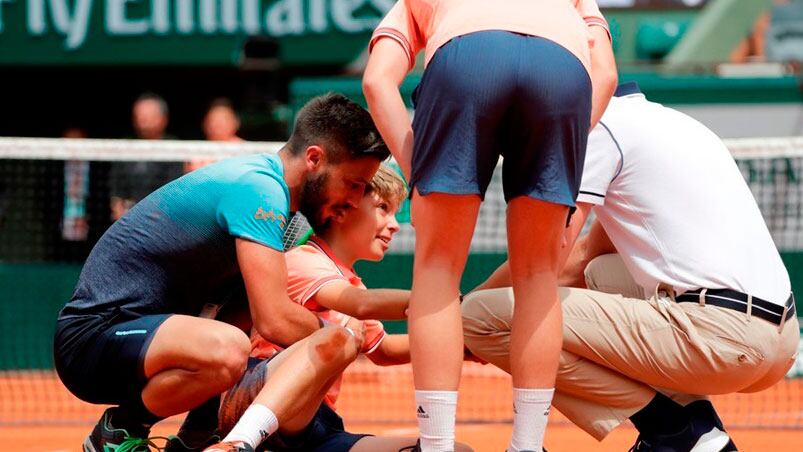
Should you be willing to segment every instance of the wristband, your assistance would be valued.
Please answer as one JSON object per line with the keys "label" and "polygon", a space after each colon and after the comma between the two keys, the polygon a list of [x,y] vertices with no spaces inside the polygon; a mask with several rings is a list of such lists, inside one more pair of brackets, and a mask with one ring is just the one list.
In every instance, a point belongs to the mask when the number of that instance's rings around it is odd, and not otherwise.
{"label": "wristband", "polygon": [[356,338],[356,334],[355,333],[352,329],[348,327],[344,327],[347,331],[348,333],[352,335],[352,337]]}

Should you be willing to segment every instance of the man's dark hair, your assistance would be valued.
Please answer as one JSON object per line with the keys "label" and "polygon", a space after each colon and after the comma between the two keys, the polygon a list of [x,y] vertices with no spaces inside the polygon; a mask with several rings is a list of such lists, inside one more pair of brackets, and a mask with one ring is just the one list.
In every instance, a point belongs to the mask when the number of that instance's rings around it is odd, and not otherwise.
{"label": "man's dark hair", "polygon": [[339,163],[346,160],[371,157],[381,161],[389,157],[389,150],[381,138],[368,111],[341,94],[329,93],[311,99],[298,113],[293,132],[288,142],[290,153],[299,156],[311,145],[321,145],[326,148],[328,160],[332,163]]}

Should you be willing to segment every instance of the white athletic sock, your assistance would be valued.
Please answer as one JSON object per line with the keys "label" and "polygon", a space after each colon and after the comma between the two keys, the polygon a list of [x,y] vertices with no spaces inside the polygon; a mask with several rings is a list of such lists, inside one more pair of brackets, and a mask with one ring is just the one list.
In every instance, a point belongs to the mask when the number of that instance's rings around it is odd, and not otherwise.
{"label": "white athletic sock", "polygon": [[275,415],[270,409],[263,405],[255,403],[250,405],[231,431],[223,440],[224,442],[235,441],[241,441],[246,443],[255,448],[278,429],[278,421]]}
{"label": "white athletic sock", "polygon": [[454,451],[456,407],[458,391],[432,391],[416,390],[415,395],[417,415],[420,434],[421,450],[425,452],[435,452]]}
{"label": "white athletic sock", "polygon": [[513,388],[514,410],[514,423],[512,436],[508,451],[513,452],[526,451],[542,451],[544,434],[546,428],[550,406],[554,393],[554,389],[523,389]]}

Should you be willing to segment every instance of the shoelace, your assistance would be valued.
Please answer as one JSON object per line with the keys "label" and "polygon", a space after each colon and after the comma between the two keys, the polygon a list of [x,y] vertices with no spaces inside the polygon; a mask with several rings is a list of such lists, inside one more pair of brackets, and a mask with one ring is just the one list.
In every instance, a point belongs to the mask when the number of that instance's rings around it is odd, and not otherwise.
{"label": "shoelace", "polygon": [[152,452],[152,450],[161,451],[165,448],[163,447],[159,447],[153,440],[162,440],[166,441],[169,439],[165,437],[157,437],[141,438],[129,437],[127,436],[114,452]]}

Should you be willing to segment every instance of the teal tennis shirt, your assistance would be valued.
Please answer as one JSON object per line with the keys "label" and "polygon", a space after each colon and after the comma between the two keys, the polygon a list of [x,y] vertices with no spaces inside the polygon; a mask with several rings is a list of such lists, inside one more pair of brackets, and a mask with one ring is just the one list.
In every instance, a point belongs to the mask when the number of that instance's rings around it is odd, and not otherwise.
{"label": "teal tennis shirt", "polygon": [[61,312],[60,318],[103,313],[115,309],[124,317],[171,313],[198,315],[206,304],[248,303],[235,251],[235,237],[258,243],[275,250],[282,251],[282,237],[289,221],[289,192],[285,182],[282,162],[278,156],[261,154],[230,158],[192,172],[160,188],[145,198],[108,229],[93,249],[85,263],[72,299]]}

